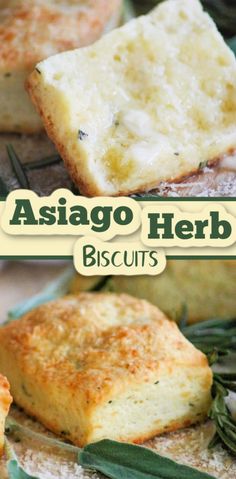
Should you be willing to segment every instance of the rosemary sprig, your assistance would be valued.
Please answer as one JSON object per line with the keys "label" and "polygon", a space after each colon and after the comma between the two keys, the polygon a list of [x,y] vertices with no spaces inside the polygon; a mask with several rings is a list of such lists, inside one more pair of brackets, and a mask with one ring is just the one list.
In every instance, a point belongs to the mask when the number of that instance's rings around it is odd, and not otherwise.
{"label": "rosemary sprig", "polygon": [[[191,325],[187,325],[187,314],[186,307],[184,307],[180,324],[182,332],[189,341],[193,343],[196,347],[204,352],[208,357],[209,365],[215,365],[221,357],[234,352],[236,349],[236,319],[229,319],[227,320],[218,318]],[[216,428],[216,433],[209,445],[210,449],[221,443],[232,453],[236,454],[236,422],[233,418],[231,413],[225,401],[229,394],[229,391],[236,392],[236,373],[229,372],[225,373],[215,372],[212,392],[213,402],[209,414],[210,419],[212,419]]]}
{"label": "rosemary sprig", "polygon": [[[7,145],[6,149],[13,169],[21,188],[29,189],[30,187],[29,178],[28,180],[27,172],[32,170],[41,169],[61,163],[62,159],[59,154],[55,154],[41,159],[37,161],[31,162],[22,163],[20,159],[12,145]],[[0,181],[0,189],[4,188],[4,182],[2,186]],[[1,196],[6,196],[9,191],[5,190],[8,191]]]}
{"label": "rosemary sprig", "polygon": [[41,169],[45,167],[51,166],[59,163],[62,162],[62,159],[59,154],[55,154],[41,159],[37,161],[24,163],[23,166],[26,170],[30,170]]}
{"label": "rosemary sprig", "polygon": [[213,401],[209,415],[210,418],[214,421],[216,428],[216,433],[211,442],[209,447],[213,447],[221,441],[227,448],[231,452],[235,454],[236,452],[236,421],[234,420],[225,400],[229,394],[229,391],[236,391],[236,374],[232,373],[228,374],[222,373],[214,373],[214,380],[212,392],[213,396]]}
{"label": "rosemary sprig", "polygon": [[8,144],[6,148],[11,164],[16,176],[21,188],[28,189],[30,189],[30,186],[28,178],[24,168],[21,162],[12,145]]}
{"label": "rosemary sprig", "polygon": [[0,178],[0,197],[6,198],[5,197],[8,195],[9,191],[7,186],[2,178]]}
{"label": "rosemary sprig", "polygon": [[33,296],[14,307],[8,312],[8,322],[19,318],[28,312],[40,305],[63,296],[68,293],[70,283],[74,275],[74,270],[73,266],[69,266],[65,271],[54,280],[48,284],[43,288],[41,292]]}
{"label": "rosemary sprig", "polygon": [[187,325],[186,322],[182,325],[181,330],[188,340],[194,344],[195,346],[206,354],[210,356],[214,354],[218,355],[218,357],[223,356],[227,354],[236,350],[236,319],[225,319],[218,318],[191,325]]}

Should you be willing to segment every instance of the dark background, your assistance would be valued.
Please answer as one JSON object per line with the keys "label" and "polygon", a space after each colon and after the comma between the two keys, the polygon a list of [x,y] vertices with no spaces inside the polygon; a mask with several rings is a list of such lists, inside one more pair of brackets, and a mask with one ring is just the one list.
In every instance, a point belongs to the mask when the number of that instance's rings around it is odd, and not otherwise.
{"label": "dark background", "polygon": [[[230,46],[234,47],[236,52],[236,0],[202,0],[202,4],[215,21],[219,29],[226,39],[229,40]],[[162,1],[158,0],[133,0],[136,6],[137,12],[138,14],[145,13]],[[231,38],[235,36],[234,40]]]}

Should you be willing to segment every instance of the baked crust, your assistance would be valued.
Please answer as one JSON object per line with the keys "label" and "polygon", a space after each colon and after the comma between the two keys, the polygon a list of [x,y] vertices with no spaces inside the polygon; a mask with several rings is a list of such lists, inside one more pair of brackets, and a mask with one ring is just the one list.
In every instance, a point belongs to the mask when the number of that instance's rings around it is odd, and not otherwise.
{"label": "baked crust", "polygon": [[4,377],[0,374],[0,456],[3,452],[4,440],[5,420],[9,411],[10,406],[12,401],[12,398],[9,391],[9,384],[6,378]]}
{"label": "baked crust", "polygon": [[109,20],[116,14],[118,20],[122,0],[86,0],[82,1],[66,0],[45,2],[45,0],[28,0],[8,1],[0,1],[0,104],[1,108],[0,131],[5,132],[36,133],[43,129],[43,124],[31,104],[24,88],[24,83],[27,77],[32,71],[38,62],[52,55],[68,50],[88,45],[96,40],[102,35]]}
{"label": "baked crust", "polygon": [[[145,301],[139,300],[126,295],[117,295],[106,293],[82,293],[78,295],[71,295],[36,308],[21,319],[8,324],[0,329],[0,371],[8,374],[15,402],[56,434],[60,434],[81,446],[105,437],[139,443],[157,434],[174,430],[199,421],[206,417],[211,399],[212,373],[205,356],[187,341],[180,332],[176,324],[167,320],[163,313]],[[166,402],[174,386],[175,396],[166,409]]]}
{"label": "baked crust", "polygon": [[[132,281],[128,281],[126,277],[120,276],[114,276],[108,282],[106,287],[117,293],[123,292],[149,301],[153,304],[157,306],[171,318],[176,321],[182,317],[183,305],[187,306],[188,316],[188,321],[190,324],[218,317],[227,319],[235,316],[236,308],[235,285],[236,287],[236,264],[235,260],[187,260],[176,260],[168,261],[166,269],[162,274],[152,278],[145,275],[133,277]],[[78,281],[76,287],[76,279],[72,285],[74,293],[80,285],[82,281]]]}
{"label": "baked crust", "polygon": [[124,293],[146,300],[160,308],[167,316],[176,321],[182,317],[183,305],[187,306],[188,316],[188,321],[190,324],[218,317],[227,319],[235,316],[236,308],[235,285],[236,287],[236,264],[235,260],[196,260],[182,259],[181,261],[177,260],[168,260],[166,269],[159,275],[153,278],[147,275],[135,276],[131,282],[129,277],[121,276],[113,276],[104,283],[105,277],[100,276],[85,277],[76,273],[70,284],[69,292],[75,294],[84,291],[91,291],[101,285],[101,289],[119,294]]}
{"label": "baked crust", "polygon": [[101,34],[105,28],[107,22],[121,5],[121,0],[94,0],[74,1],[76,0],[52,1],[48,2],[40,0],[24,0],[12,1],[6,0],[0,2],[0,70],[7,72],[19,70],[33,70],[37,62],[52,55],[81,46],[87,45],[95,41]]}

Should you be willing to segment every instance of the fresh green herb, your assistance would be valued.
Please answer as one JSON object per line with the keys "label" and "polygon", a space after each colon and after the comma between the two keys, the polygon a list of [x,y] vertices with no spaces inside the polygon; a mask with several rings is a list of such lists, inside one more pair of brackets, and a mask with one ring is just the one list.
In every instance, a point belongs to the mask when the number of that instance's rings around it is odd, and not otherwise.
{"label": "fresh green herb", "polygon": [[[224,36],[228,38],[236,34],[236,6],[234,0],[202,0],[203,7],[211,16]],[[138,14],[142,13],[146,13],[164,0],[135,0],[136,10]]]}
{"label": "fresh green herb", "polygon": [[229,395],[229,391],[236,391],[236,374],[229,374],[215,373],[214,376],[213,390],[212,391],[213,397],[213,401],[209,415],[210,418],[214,421],[216,428],[216,433],[211,442],[209,447],[213,447],[220,442],[224,444],[231,453],[236,454],[236,421],[234,420],[225,400],[228,395]]}
{"label": "fresh green herb", "polygon": [[[17,431],[25,434],[32,439],[42,440],[51,446],[55,446],[69,451],[75,453],[79,464],[84,468],[102,473],[108,478],[117,479],[124,477],[127,479],[216,479],[212,476],[187,466],[181,465],[148,449],[143,447],[106,440],[90,445],[82,449],[72,446],[61,441],[46,437],[21,426],[13,421],[8,419],[8,433]],[[8,461],[8,465],[9,479],[38,479],[30,476],[21,468],[14,452],[6,438],[6,450]]]}
{"label": "fresh green herb", "polygon": [[39,479],[34,476],[27,474],[19,464],[18,460],[14,459],[16,460],[11,460],[8,462],[7,469],[9,477],[9,479]]}
{"label": "fresh green herb", "polygon": [[5,434],[14,437],[18,435],[24,436],[32,440],[40,441],[44,443],[45,445],[53,447],[58,447],[69,452],[73,453],[78,454],[79,448],[70,444],[64,442],[54,438],[49,437],[45,435],[34,431],[28,427],[23,426],[18,422],[10,417],[8,417],[6,421],[6,425]]}
{"label": "fresh green herb", "polygon": [[229,37],[235,35],[236,31],[236,6],[234,1],[230,0],[202,0],[203,6],[208,12],[216,23],[218,27],[225,37]]}
{"label": "fresh green herb", "polygon": [[16,175],[16,176],[21,188],[27,189],[31,188],[30,187],[29,181],[25,172],[24,168],[12,145],[7,145],[6,149],[13,169]]}
{"label": "fresh green herb", "polygon": [[214,477],[187,466],[181,465],[165,457],[163,457],[148,449],[138,446],[107,440],[102,441],[85,447],[79,454],[79,464],[85,468],[93,471],[97,471],[112,479],[118,479],[122,478],[129,479],[212,479]]}
{"label": "fresh green herb", "polygon": [[145,193],[139,193],[131,195],[131,198],[158,198],[162,199],[163,197],[155,193],[147,192]]}
{"label": "fresh green herb", "polygon": [[123,9],[123,22],[126,23],[132,19],[136,16],[135,10],[131,1],[129,0],[124,0]]}
{"label": "fresh green herb", "polygon": [[32,476],[26,473],[22,467],[20,465],[17,457],[14,451],[9,442],[5,438],[5,453],[8,460],[7,464],[7,468],[9,479],[38,479],[36,476]]}
{"label": "fresh green herb", "polygon": [[[27,175],[27,171],[44,168],[50,166],[52,166],[63,161],[59,154],[55,154],[41,159],[37,161],[31,162],[22,163],[19,158],[14,149],[12,145],[7,145],[7,152],[13,169],[16,175],[18,181],[21,187],[24,188],[29,189],[30,187],[29,181]],[[5,196],[9,192],[5,186],[6,193],[1,196]],[[0,189],[3,189],[5,187],[0,183]]]}
{"label": "fresh green herb", "polygon": [[229,40],[227,42],[229,46],[233,51],[235,54],[236,56],[236,36],[233,37]]}
{"label": "fresh green herb", "polygon": [[103,278],[102,276],[98,283],[96,283],[96,284],[91,290],[91,291],[96,292],[97,292],[101,291],[105,289],[108,283],[112,277],[113,276],[104,276]]}
{"label": "fresh green herb", "polygon": [[8,195],[9,191],[8,188],[5,183],[3,179],[1,177],[0,179],[0,197],[4,197],[4,198]]}
{"label": "fresh green herb", "polygon": [[236,319],[223,319],[218,318],[191,325],[182,325],[181,330],[188,340],[193,343],[196,347],[213,359],[213,354],[219,357],[225,355],[236,350]]}
{"label": "fresh green herb", "polygon": [[43,158],[40,160],[32,162],[24,163],[24,165],[23,165],[26,170],[31,170],[40,169],[45,167],[54,165],[59,163],[62,162],[62,159],[59,154],[54,154],[56,155],[53,155]]}
{"label": "fresh green herb", "polygon": [[10,310],[8,314],[8,321],[10,321],[19,318],[24,314],[28,312],[38,306],[54,299],[56,299],[68,293],[69,288],[69,284],[73,277],[75,273],[73,267],[69,266],[67,270],[60,275],[57,279],[53,281],[49,284],[38,294],[32,297]]}
{"label": "fresh green herb", "polygon": [[[217,363],[222,356],[235,352],[236,348],[236,319],[231,319],[227,320],[218,318],[187,326],[187,312],[185,308],[182,314],[180,326],[181,330],[185,337],[208,356],[208,361],[211,366]],[[209,447],[214,447],[220,443],[224,444],[230,452],[236,453],[236,421],[233,419],[225,401],[226,397],[229,395],[229,391],[236,392],[236,373],[214,373],[214,381],[212,391],[213,401],[209,416],[213,420],[216,427],[216,434],[210,443]]]}

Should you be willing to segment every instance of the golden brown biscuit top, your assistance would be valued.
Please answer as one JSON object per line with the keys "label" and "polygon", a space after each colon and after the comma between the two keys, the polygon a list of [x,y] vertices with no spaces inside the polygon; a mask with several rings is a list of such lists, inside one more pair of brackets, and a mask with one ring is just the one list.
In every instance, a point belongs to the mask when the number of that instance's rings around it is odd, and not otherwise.
{"label": "golden brown biscuit top", "polygon": [[0,330],[0,341],[15,358],[19,367],[35,378],[41,376],[41,382],[63,384],[68,387],[73,395],[77,392],[82,393],[88,402],[96,402],[112,389],[118,392],[130,383],[157,380],[162,371],[170,372],[183,364],[193,367],[204,367],[208,364],[206,357],[186,340],[175,323],[167,320],[163,313],[147,302],[123,294],[119,295],[107,293],[82,293],[74,296],[68,296],[41,306],[26,315],[21,319],[8,324]]}
{"label": "golden brown biscuit top", "polygon": [[0,412],[2,411],[7,415],[11,404],[12,402],[12,398],[9,391],[9,384],[6,378],[0,374]]}
{"label": "golden brown biscuit top", "polygon": [[22,0],[16,1],[0,0],[0,68],[7,72],[13,68],[15,70],[27,69],[32,70],[37,62],[59,52],[68,50],[89,44],[96,40],[103,31],[108,20],[121,4],[121,0],[83,0],[85,1],[66,0],[46,2],[45,0]]}

